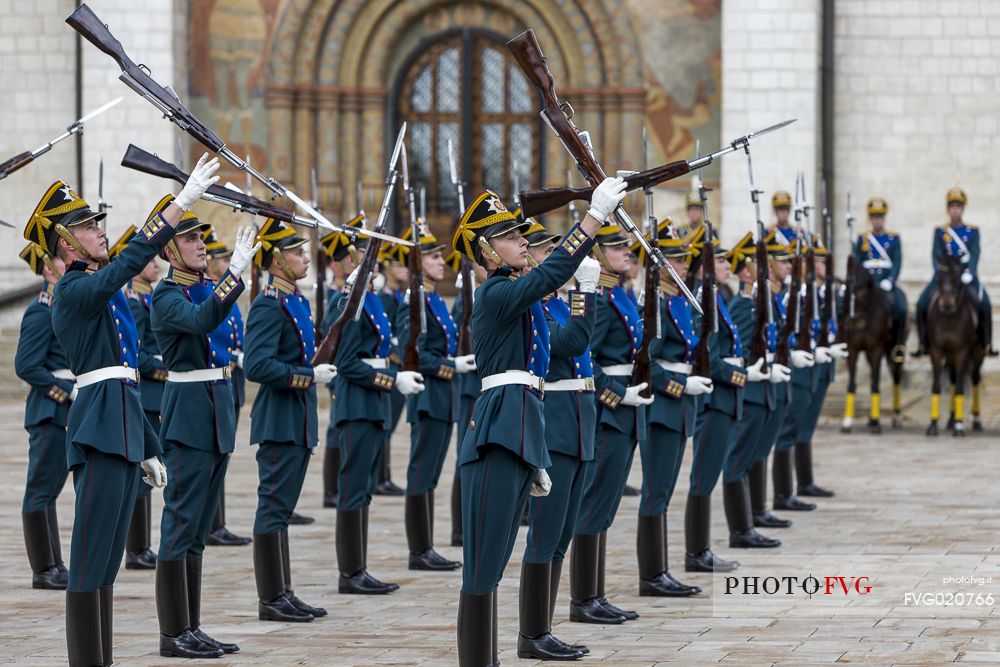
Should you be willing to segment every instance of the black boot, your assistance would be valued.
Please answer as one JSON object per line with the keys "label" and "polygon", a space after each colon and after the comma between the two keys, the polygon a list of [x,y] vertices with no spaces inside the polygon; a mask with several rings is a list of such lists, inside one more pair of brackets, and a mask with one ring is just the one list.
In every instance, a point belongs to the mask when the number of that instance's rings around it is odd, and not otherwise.
{"label": "black boot", "polygon": [[602,606],[598,599],[597,571],[599,558],[599,535],[579,533],[573,537],[570,570],[571,599],[569,619],[574,622],[600,624],[621,624],[626,620],[623,615],[609,611]]}
{"label": "black boot", "polygon": [[113,586],[106,586],[99,588],[100,617],[101,631],[101,640],[103,660],[103,667],[108,667],[113,664]]}
{"label": "black boot", "polygon": [[101,612],[100,591],[95,590],[75,592],[69,590],[66,595],[66,632],[68,655],[68,664],[72,667],[102,667],[107,664],[103,655],[103,638],[101,628]]}
{"label": "black boot", "polygon": [[493,641],[492,634],[494,619],[494,592],[478,595],[461,592],[460,597],[457,624],[457,640],[459,659],[459,667],[493,667],[497,664],[493,659]]}
{"label": "black boot", "polygon": [[622,495],[626,497],[635,497],[640,495],[640,490],[630,485],[626,484],[623,491]]}
{"label": "black boot", "polygon": [[681,584],[671,577],[667,577],[665,523],[662,516],[649,516],[639,515],[637,531],[637,554],[639,570],[639,595],[658,597],[685,597],[695,594],[699,589]]}
{"label": "black boot", "polygon": [[223,486],[220,492],[219,499],[211,530],[206,540],[206,545],[217,546],[242,546],[250,544],[253,538],[243,536],[239,536],[231,532],[226,525],[225,498],[225,487],[223,482]]}
{"label": "black boot", "polygon": [[691,591],[690,595],[696,595],[701,593],[702,589],[697,586],[684,584],[675,578],[669,570],[669,547],[667,513],[665,512],[661,517],[662,529],[664,537],[664,554],[663,559],[666,569],[663,576],[667,583],[674,587],[682,589],[687,589]]}
{"label": "black boot", "polygon": [[285,596],[292,605],[298,610],[309,614],[315,618],[322,617],[328,615],[327,609],[323,608],[314,607],[306,603],[297,597],[292,587],[292,583],[290,563],[290,552],[288,531],[287,528],[279,533],[282,557],[283,579],[285,591]]}
{"label": "black boot", "polygon": [[253,550],[255,579],[258,595],[258,616],[261,621],[293,622],[311,622],[314,616],[295,607],[286,595],[282,558],[281,533],[276,533],[254,534]]}
{"label": "black boot", "polygon": [[146,570],[156,569],[156,554],[150,549],[151,519],[151,498],[146,496],[136,498],[127,536],[125,569]]}
{"label": "black boot", "polygon": [[39,511],[21,513],[25,543],[29,562],[32,572],[32,585],[33,589],[66,590],[68,582],[68,574],[58,567],[52,545],[52,537],[48,520],[49,516],[47,508]]}
{"label": "black boot", "polygon": [[[550,583],[549,610],[549,628],[551,626],[554,615],[564,560],[558,559],[551,562]],[[569,644],[560,640],[557,636],[556,640],[568,647],[580,651],[585,655],[590,653],[589,648],[581,643]]]}
{"label": "black boot", "polygon": [[422,495],[406,495],[405,500],[405,526],[409,551],[409,570],[444,571],[452,571],[461,567],[461,563],[446,559],[434,550],[430,534],[431,521],[430,514],[430,494]]}
{"label": "black boot", "polygon": [[491,663],[492,667],[500,667],[500,661],[498,655],[498,588],[495,586],[491,593],[492,602],[491,625]]}
{"label": "black boot", "polygon": [[60,533],[59,532],[57,510],[55,501],[47,507],[48,526],[50,535],[50,541],[55,564],[58,570],[67,574],[68,579],[68,569],[65,564],[62,557]]}
{"label": "black boot", "polygon": [[164,657],[201,658],[217,658],[223,656],[223,650],[206,645],[191,632],[187,583],[187,560],[158,560],[156,568],[156,607],[160,631],[159,654]]}
{"label": "black boot", "polygon": [[765,536],[757,532],[753,525],[752,513],[750,509],[749,487],[745,485],[745,478],[723,484],[723,496],[725,512],[729,529],[729,548],[772,548],[780,546],[780,541]]}
{"label": "black boot", "polygon": [[338,489],[338,479],[340,463],[340,451],[338,447],[327,447],[324,454],[323,473],[323,507],[330,508],[335,508],[337,505]]}
{"label": "black boot", "polygon": [[815,484],[813,479],[812,450],[811,441],[795,444],[795,469],[797,480],[797,495],[809,497],[833,497],[835,492],[821,488]]}
{"label": "black boot", "polygon": [[754,526],[770,528],[789,528],[793,521],[780,518],[773,514],[767,507],[767,458],[753,462],[748,474],[748,483],[751,500],[751,508]]}
{"label": "black boot", "polygon": [[335,541],[339,570],[338,591],[343,594],[381,595],[391,593],[399,588],[398,584],[384,583],[371,576],[365,568],[366,553],[365,552],[364,519],[362,510],[346,510],[338,509]]}
{"label": "black boot", "polygon": [[390,436],[386,436],[384,440],[380,457],[380,473],[379,482],[373,495],[392,496],[400,496],[405,494],[404,490],[393,482],[391,478],[390,445]]}
{"label": "black boot", "polygon": [[552,636],[549,620],[549,606],[551,563],[536,563],[522,562],[522,566],[519,597],[519,633],[517,647],[518,658],[530,658],[542,660],[575,660],[585,655],[580,651],[569,647]]}
{"label": "black boot", "polygon": [[314,523],[315,519],[312,517],[305,516],[293,511],[292,512],[288,519],[287,523],[290,525],[306,525]]}
{"label": "black boot", "polygon": [[451,546],[463,546],[462,537],[462,511],[461,480],[460,475],[456,473],[453,477],[453,482],[450,501],[451,509],[451,521],[452,527]]}
{"label": "black boot", "polygon": [[927,315],[926,311],[923,312],[918,308],[916,312],[916,319],[918,338],[918,349],[911,355],[917,357],[925,355],[929,353],[929,347],[927,333]]}
{"label": "black boot", "polygon": [[604,608],[613,613],[621,615],[627,621],[635,620],[639,618],[639,614],[635,611],[625,610],[611,603],[607,600],[605,588],[606,555],[607,537],[606,530],[599,534],[597,578],[597,587],[598,601]]}
{"label": "black boot", "polygon": [[797,511],[811,511],[816,509],[816,505],[799,500],[793,493],[791,450],[776,450],[774,452],[772,467],[772,479],[774,487],[774,506],[776,510]]}
{"label": "black boot", "polygon": [[186,559],[187,590],[189,618],[191,633],[204,644],[214,649],[221,649],[225,655],[239,652],[239,647],[233,643],[220,642],[208,635],[201,629],[200,620],[202,565],[202,556],[189,554]]}
{"label": "black boot", "polygon": [[685,570],[689,572],[732,572],[740,565],[737,561],[727,561],[715,555],[710,548],[711,495],[688,495],[685,516],[685,539],[686,543]]}

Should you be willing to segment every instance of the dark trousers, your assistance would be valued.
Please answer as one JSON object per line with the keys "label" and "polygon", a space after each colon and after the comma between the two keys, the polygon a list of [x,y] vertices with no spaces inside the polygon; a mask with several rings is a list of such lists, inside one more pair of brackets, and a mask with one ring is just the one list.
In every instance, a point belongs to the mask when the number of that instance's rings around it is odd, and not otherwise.
{"label": "dark trousers", "polygon": [[711,494],[719,478],[724,462],[728,455],[734,441],[735,419],[730,414],[716,410],[709,406],[703,412],[694,436],[693,457],[690,478],[689,495],[706,496]]}
{"label": "dark trousers", "polygon": [[377,485],[379,468],[379,455],[384,437],[384,430],[381,422],[360,420],[343,422],[336,428],[341,451],[341,463],[338,481],[339,496],[337,506],[339,510],[359,510],[370,505],[372,496]]}
{"label": "dark trousers", "polygon": [[31,512],[44,510],[56,501],[68,477],[66,443],[66,428],[50,421],[27,428],[29,444],[27,477],[21,512]]}
{"label": "dark trousers", "polygon": [[736,424],[732,449],[724,462],[723,475],[724,483],[734,482],[743,478],[748,472],[753,463],[757,459],[759,442],[764,431],[769,414],[766,405],[744,402],[743,407],[743,418]]}
{"label": "dark trousers", "polygon": [[259,445],[256,457],[258,469],[259,482],[257,491],[258,501],[253,530],[254,534],[277,533],[287,529],[289,519],[298,501],[305,478],[312,450],[306,447],[287,443],[278,443],[265,441]]}
{"label": "dark trousers", "polygon": [[160,529],[160,546],[157,558],[163,561],[184,560],[189,555],[199,555],[203,553],[206,541],[216,510],[230,455],[196,449],[172,442],[162,457],[167,470],[168,483],[163,492],[164,504]]}
{"label": "dark trousers", "polygon": [[575,532],[580,506],[585,489],[588,469],[592,462],[581,461],[578,457],[557,452],[549,452],[552,464],[547,470],[553,486],[546,497],[529,497],[529,525],[523,561],[531,563],[545,563],[555,560],[563,560],[569,545]]}
{"label": "dark trousers", "polygon": [[460,468],[462,487],[463,548],[464,559],[462,592],[479,595],[489,593],[498,585],[513,549],[525,504],[528,498],[534,471],[515,454],[500,446],[487,446],[478,459],[463,464]]}
{"label": "dark trousers", "polygon": [[828,369],[826,365],[818,365],[819,376],[816,389],[810,393],[808,406],[803,412],[802,418],[795,422],[794,443],[811,442],[819,418],[821,414],[830,382]]}
{"label": "dark trousers", "polygon": [[613,522],[624,490],[635,452],[635,441],[630,434],[623,433],[614,429],[598,426],[595,443],[595,458],[588,475],[587,485],[582,502],[577,524],[576,533],[597,534],[608,529]]}
{"label": "dark trousers", "polygon": [[449,446],[453,427],[453,423],[432,418],[425,414],[420,414],[417,423],[411,425],[410,437],[411,445],[407,476],[406,495],[422,495],[433,491],[437,486]]}
{"label": "dark trousers", "polygon": [[779,431],[784,421],[788,405],[786,398],[785,386],[779,383],[776,387],[776,400],[774,408],[768,414],[757,443],[754,461],[766,460],[775,444]]}
{"label": "dark trousers", "polygon": [[136,473],[137,465],[121,457],[103,453],[88,447],[86,462],[73,468],[73,477],[76,494],[75,513],[72,535],[68,592],[93,591],[105,586],[113,585],[121,562],[136,495],[138,480]]}
{"label": "dark trousers", "polygon": [[780,424],[775,442],[775,449],[780,451],[791,450],[795,444],[795,434],[799,427],[809,406],[811,390],[809,386],[799,385],[792,385],[791,390],[791,398],[784,413],[784,418]]}
{"label": "dark trousers", "polygon": [[639,512],[640,516],[660,516],[666,512],[680,472],[686,444],[686,436],[682,433],[657,424],[649,424],[647,438],[639,444],[643,476]]}
{"label": "dark trousers", "polygon": [[[456,443],[456,454],[460,453],[463,441],[467,432],[475,406],[476,398],[463,395],[459,397],[456,415],[455,429],[457,434]],[[456,476],[458,473],[457,455],[456,455]]]}

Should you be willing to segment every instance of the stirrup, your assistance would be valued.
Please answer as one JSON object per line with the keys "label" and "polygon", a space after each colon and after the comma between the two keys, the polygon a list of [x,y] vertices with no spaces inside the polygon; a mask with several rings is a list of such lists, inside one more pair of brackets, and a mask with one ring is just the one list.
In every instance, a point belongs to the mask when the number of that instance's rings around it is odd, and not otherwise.
{"label": "stirrup", "polygon": [[905,363],[907,351],[905,345],[901,344],[897,344],[890,350],[890,356],[893,362],[899,364]]}

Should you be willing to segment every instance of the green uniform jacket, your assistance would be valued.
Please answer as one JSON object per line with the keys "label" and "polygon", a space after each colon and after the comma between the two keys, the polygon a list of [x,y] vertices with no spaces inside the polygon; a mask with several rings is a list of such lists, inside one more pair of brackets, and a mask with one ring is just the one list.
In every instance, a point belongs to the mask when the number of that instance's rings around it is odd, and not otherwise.
{"label": "green uniform jacket", "polygon": [[693,329],[692,309],[686,298],[682,296],[662,296],[660,300],[661,337],[652,339],[649,347],[652,386],[654,390],[654,403],[646,408],[649,422],[689,436],[693,434],[696,415],[696,402],[693,397],[685,394],[686,375],[664,369],[657,361],[662,360],[673,363],[691,363],[699,339]]}
{"label": "green uniform jacket", "polygon": [[623,313],[634,311],[636,307],[623,287],[618,286],[610,288],[598,287],[596,299],[596,321],[591,343],[594,359],[594,371],[598,409],[598,424],[634,436],[636,440],[644,439],[646,434],[646,406],[633,406],[621,405],[621,399],[625,396],[627,379],[623,382],[607,374],[603,368],[613,365],[633,363],[635,351],[642,342],[641,315],[635,312],[633,321],[627,321]]}
{"label": "green uniform jacket", "polygon": [[[392,348],[392,328],[380,298],[372,292],[366,292],[364,299],[363,312],[359,320],[349,319],[343,328],[335,362],[338,371],[332,396],[335,424],[359,420],[380,422],[386,430],[391,427],[390,393],[395,383],[396,370],[392,368],[376,369],[365,363],[362,359],[371,358],[388,359]],[[338,311],[345,307],[347,300],[346,296],[337,304]]]}
{"label": "green uniform jacket", "polygon": [[[481,393],[480,379],[478,373],[466,373],[459,376],[456,380],[460,399],[476,399]],[[459,293],[456,297],[451,310],[452,318],[459,330],[459,336],[461,336],[461,322],[463,310],[461,294]]]}
{"label": "green uniform jacket", "polygon": [[125,291],[135,322],[139,340],[138,362],[141,375],[140,382],[140,390],[142,406],[145,411],[155,413],[161,412],[164,383],[163,379],[157,379],[153,376],[165,377],[166,369],[162,361],[157,343],[150,324],[150,312],[152,304],[152,295],[135,290],[132,281]]}
{"label": "green uniform jacket", "polygon": [[726,362],[725,357],[742,357],[742,345],[737,327],[732,321],[721,296],[717,294],[716,298],[718,310],[718,331],[713,337],[711,344],[711,378],[713,382],[713,391],[708,397],[708,404],[714,409],[740,419],[742,414],[743,389],[747,380],[747,375],[743,367]]}
{"label": "green uniform jacket", "polygon": [[[739,331],[740,337],[743,342],[743,358],[748,366],[751,362],[751,347],[750,343],[757,322],[757,318],[754,297],[741,290],[729,301],[729,308],[732,319]],[[773,408],[775,404],[775,392],[774,385],[768,381],[763,382],[747,382],[744,391],[744,401]]]}
{"label": "green uniform jacket", "polygon": [[66,426],[70,405],[69,396],[74,385],[74,381],[55,378],[50,371],[68,368],[66,358],[53,332],[51,310],[53,293],[51,284],[28,306],[22,319],[14,363],[16,375],[31,386],[26,402],[24,421],[25,428],[49,422],[62,427]]}
{"label": "green uniform jacket", "polygon": [[[407,420],[411,424],[416,423],[421,413],[437,420],[450,422],[456,420],[458,396],[454,358],[457,342],[457,330],[441,297],[434,292],[428,291],[425,298],[427,333],[418,336],[417,347],[419,354],[419,371],[424,379],[425,389],[408,399]],[[395,329],[398,333],[398,350],[401,358],[409,342],[410,335],[409,308],[402,306],[396,309]]]}

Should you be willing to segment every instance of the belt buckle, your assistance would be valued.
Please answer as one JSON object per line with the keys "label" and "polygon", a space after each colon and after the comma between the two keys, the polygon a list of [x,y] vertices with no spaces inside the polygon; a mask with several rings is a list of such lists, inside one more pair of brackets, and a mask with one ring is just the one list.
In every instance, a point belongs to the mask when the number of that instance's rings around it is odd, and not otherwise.
{"label": "belt buckle", "polygon": [[595,386],[593,377],[584,378],[584,386],[582,391],[595,391]]}
{"label": "belt buckle", "polygon": [[129,369],[131,374],[128,380],[134,382],[138,384],[140,381],[140,373],[138,368]]}
{"label": "belt buckle", "polygon": [[223,380],[229,380],[231,377],[231,369],[229,365],[222,367],[223,373]]}
{"label": "belt buckle", "polygon": [[537,390],[540,392],[544,392],[544,388],[545,382],[544,378],[538,377],[537,380]]}

